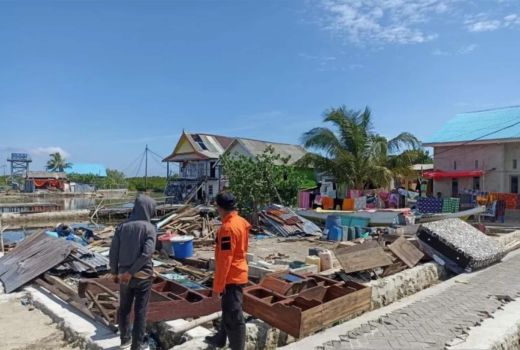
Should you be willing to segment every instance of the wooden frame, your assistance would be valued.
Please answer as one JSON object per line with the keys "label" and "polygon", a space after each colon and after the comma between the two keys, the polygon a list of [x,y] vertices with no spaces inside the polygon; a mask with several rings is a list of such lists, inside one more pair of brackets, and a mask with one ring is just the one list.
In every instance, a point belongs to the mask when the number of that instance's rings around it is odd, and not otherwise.
{"label": "wooden frame", "polygon": [[[271,276],[265,279],[258,285],[245,288],[244,293],[244,311],[297,338],[304,337],[322,329],[338,321],[371,309],[371,288],[354,282],[340,282],[317,275],[302,276],[300,281],[294,282],[273,283],[273,278],[282,279],[283,275],[277,277]],[[290,291],[294,283],[298,283],[305,288],[296,295],[287,296],[265,287],[267,286],[277,286],[277,290]],[[283,283],[288,285],[283,287]]]}

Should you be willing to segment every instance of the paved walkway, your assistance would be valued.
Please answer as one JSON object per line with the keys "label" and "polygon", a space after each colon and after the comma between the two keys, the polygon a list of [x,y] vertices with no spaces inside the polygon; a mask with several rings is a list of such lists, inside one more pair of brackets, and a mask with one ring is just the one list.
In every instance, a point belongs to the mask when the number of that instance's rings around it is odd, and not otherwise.
{"label": "paved walkway", "polygon": [[516,254],[505,261],[477,273],[464,275],[464,277],[454,277],[455,283],[459,278],[461,283],[456,283],[434,295],[429,296],[387,314],[374,321],[370,321],[339,336],[339,339],[329,341],[317,348],[327,350],[342,349],[441,349],[460,338],[464,338],[469,328],[478,325],[513,299],[520,296],[520,274],[518,270],[520,263],[520,254]]}

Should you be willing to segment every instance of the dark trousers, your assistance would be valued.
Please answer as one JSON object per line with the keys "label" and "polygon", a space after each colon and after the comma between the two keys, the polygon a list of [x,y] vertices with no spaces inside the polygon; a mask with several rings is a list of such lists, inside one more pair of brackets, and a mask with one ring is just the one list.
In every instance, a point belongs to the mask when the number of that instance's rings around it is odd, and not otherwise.
{"label": "dark trousers", "polygon": [[134,319],[132,333],[132,345],[131,349],[138,349],[144,342],[146,331],[146,318],[152,283],[152,279],[140,279],[132,278],[128,284],[120,284],[120,302],[118,318],[120,335],[122,344],[130,339],[130,334],[129,330],[130,316],[132,310],[132,306],[134,303]]}
{"label": "dark trousers", "polygon": [[226,337],[229,341],[231,350],[245,350],[245,341],[246,331],[245,322],[242,310],[243,298],[243,287],[240,285],[227,285],[221,299],[222,313],[222,319],[219,331],[216,336],[225,344]]}

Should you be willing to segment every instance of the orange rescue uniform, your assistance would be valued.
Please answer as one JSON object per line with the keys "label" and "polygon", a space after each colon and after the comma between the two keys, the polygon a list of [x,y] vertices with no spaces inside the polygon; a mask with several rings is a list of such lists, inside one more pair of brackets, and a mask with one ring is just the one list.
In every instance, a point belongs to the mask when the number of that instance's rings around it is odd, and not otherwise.
{"label": "orange rescue uniform", "polygon": [[215,253],[215,259],[216,265],[215,269],[213,289],[215,293],[222,293],[226,285],[231,284],[243,285],[248,283],[248,267],[246,257],[248,246],[249,233],[251,226],[248,221],[238,215],[237,211],[231,211],[223,220],[222,225],[217,234]]}

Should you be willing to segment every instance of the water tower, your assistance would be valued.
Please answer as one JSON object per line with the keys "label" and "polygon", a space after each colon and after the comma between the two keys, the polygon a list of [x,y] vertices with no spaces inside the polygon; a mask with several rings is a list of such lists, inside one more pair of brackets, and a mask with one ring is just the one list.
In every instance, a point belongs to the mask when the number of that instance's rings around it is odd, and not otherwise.
{"label": "water tower", "polygon": [[10,163],[10,180],[11,184],[17,183],[15,179],[22,179],[26,177],[29,170],[29,165],[32,161],[28,153],[11,153],[11,157],[6,160]]}

